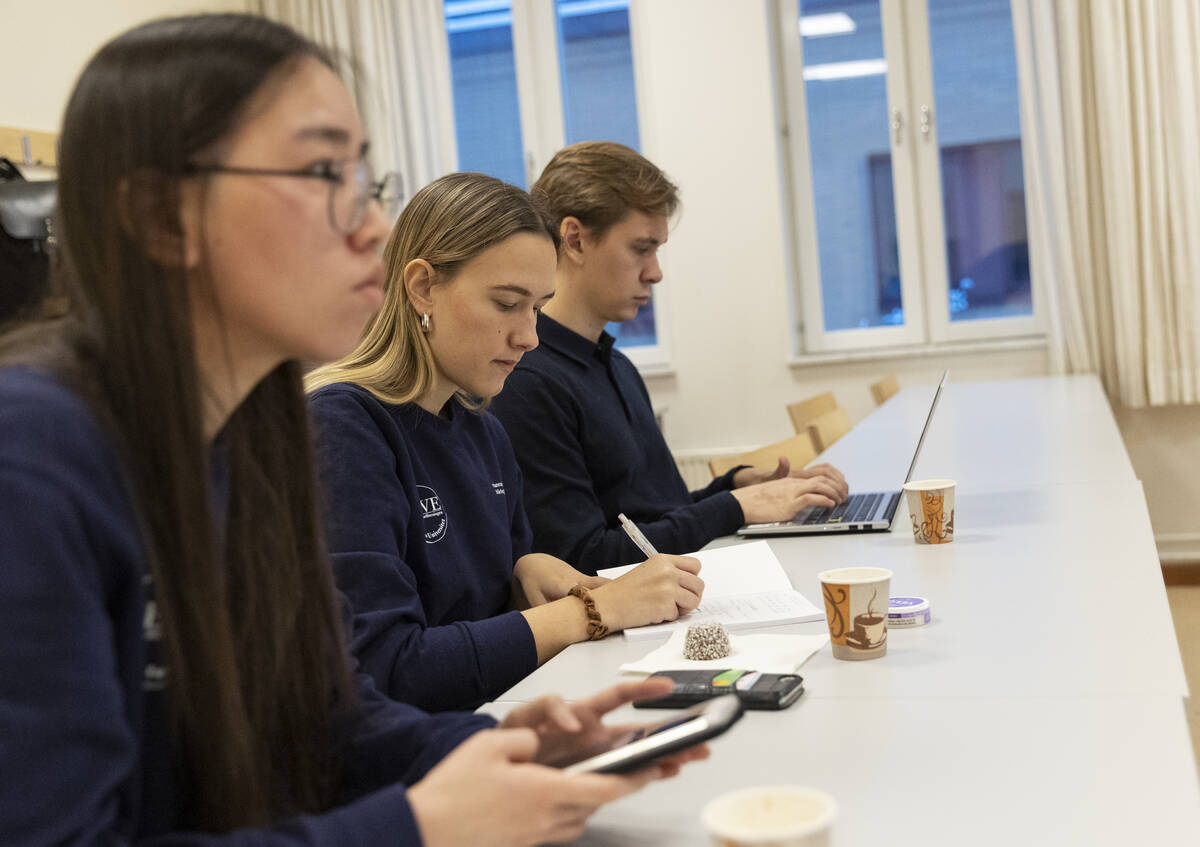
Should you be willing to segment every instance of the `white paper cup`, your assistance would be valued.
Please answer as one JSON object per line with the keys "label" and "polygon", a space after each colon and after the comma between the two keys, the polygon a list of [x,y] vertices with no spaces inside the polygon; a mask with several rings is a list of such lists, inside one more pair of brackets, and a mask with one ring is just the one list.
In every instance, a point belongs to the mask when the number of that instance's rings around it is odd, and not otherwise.
{"label": "white paper cup", "polygon": [[830,832],[837,813],[836,801],[828,794],[816,789],[797,786],[782,785],[752,787],[723,794],[706,804],[701,813],[702,823],[716,847],[827,847],[830,842]]}
{"label": "white paper cup", "polygon": [[939,544],[953,542],[955,525],[955,481],[948,479],[931,479],[906,483],[903,487],[912,523],[914,539],[918,544]]}
{"label": "white paper cup", "polygon": [[833,658],[855,661],[884,657],[887,651],[887,621],[891,570],[874,567],[851,567],[828,570],[818,574],[825,606]]}

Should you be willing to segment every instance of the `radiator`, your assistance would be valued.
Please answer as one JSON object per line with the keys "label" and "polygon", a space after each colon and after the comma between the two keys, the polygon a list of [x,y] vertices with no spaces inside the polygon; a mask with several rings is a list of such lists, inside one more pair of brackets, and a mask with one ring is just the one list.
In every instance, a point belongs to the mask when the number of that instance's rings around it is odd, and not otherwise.
{"label": "radiator", "polygon": [[673,454],[678,468],[681,475],[690,490],[702,488],[708,484],[713,478],[708,464],[711,459],[732,455],[736,455],[745,451],[741,448],[730,448],[726,449],[709,449],[680,451]]}

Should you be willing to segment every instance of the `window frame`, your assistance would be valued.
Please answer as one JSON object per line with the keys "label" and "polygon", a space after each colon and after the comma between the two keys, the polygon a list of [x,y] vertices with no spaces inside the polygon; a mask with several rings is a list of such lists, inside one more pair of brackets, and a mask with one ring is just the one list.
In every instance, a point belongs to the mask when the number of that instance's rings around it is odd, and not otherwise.
{"label": "window frame", "polygon": [[554,0],[512,0],[514,59],[516,70],[519,109],[524,147],[523,155],[528,187],[532,185],[554,152],[565,145],[565,125],[557,45],[558,39]]}
{"label": "window frame", "polygon": [[[932,291],[949,292],[949,278],[945,243],[945,221],[943,212],[942,177],[936,94],[933,78],[932,53],[927,1],[903,4],[909,49],[908,61],[913,103],[929,106],[931,112],[930,131],[923,139],[912,143],[918,158],[918,171],[926,175],[919,183],[921,208],[938,210],[938,215],[925,215],[923,252],[927,259],[925,269],[926,289],[929,294],[927,312],[930,340],[936,343],[1020,337],[1045,333],[1044,307],[1039,308],[1045,301],[1037,273],[1030,275],[1032,314],[1028,316],[953,321],[950,316],[948,298],[945,294],[938,300],[932,297]],[[1022,129],[1021,142],[1022,158],[1026,159],[1026,134]],[[1026,189],[1026,221],[1033,220],[1028,212],[1029,193]],[[906,113],[918,113],[907,108]]]}
{"label": "window frame", "polygon": [[[1045,337],[1043,282],[1031,274],[1032,316],[951,321],[942,198],[942,180],[927,3],[879,0],[886,74],[887,114],[900,114],[901,129],[889,133],[904,325],[826,331],[810,148],[799,3],[795,0],[775,0],[772,20],[780,132],[791,225],[789,236],[795,307],[795,358],[843,353],[903,354],[916,348]],[[919,131],[920,104],[930,104],[932,118],[927,135]],[[1024,155],[1025,133],[1020,139]]]}
{"label": "window frame", "polygon": [[[520,116],[524,148],[523,155],[527,184],[531,186],[555,152],[566,145],[562,87],[562,58],[559,53],[559,32],[555,0],[512,0],[512,31]],[[619,348],[641,372],[648,374],[670,373],[672,367],[666,314],[669,297],[662,286],[654,286],[656,344]],[[647,52],[639,22],[641,5],[639,0],[629,0],[628,14],[640,146],[643,151],[652,150],[646,117],[652,112],[648,106],[648,88],[642,68],[649,66],[645,59]]]}

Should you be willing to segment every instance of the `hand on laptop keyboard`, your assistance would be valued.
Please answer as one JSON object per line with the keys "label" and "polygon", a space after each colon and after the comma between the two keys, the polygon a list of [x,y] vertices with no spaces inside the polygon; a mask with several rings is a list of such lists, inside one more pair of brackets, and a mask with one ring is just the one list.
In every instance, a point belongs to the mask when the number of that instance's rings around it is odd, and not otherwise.
{"label": "hand on laptop keyboard", "polygon": [[842,473],[834,466],[824,463],[801,469],[791,469],[789,460],[781,455],[774,470],[749,467],[743,468],[734,475],[732,486],[736,489],[790,476],[799,479],[814,479],[822,476],[832,485],[837,494],[833,499],[838,503],[845,502],[848,496],[848,486]]}
{"label": "hand on laptop keyboard", "polygon": [[741,505],[745,523],[757,523],[787,520],[801,510],[809,506],[824,506],[832,508],[836,506],[838,498],[844,498],[844,493],[839,492],[831,480],[823,476],[816,476],[806,479],[790,476],[736,489],[731,492]]}
{"label": "hand on laptop keyboard", "polygon": [[848,485],[842,473],[834,466],[823,463],[802,469],[792,470],[789,475],[795,478],[806,479],[822,477],[829,481],[838,493],[838,497],[834,499],[839,503],[845,503],[849,496]]}

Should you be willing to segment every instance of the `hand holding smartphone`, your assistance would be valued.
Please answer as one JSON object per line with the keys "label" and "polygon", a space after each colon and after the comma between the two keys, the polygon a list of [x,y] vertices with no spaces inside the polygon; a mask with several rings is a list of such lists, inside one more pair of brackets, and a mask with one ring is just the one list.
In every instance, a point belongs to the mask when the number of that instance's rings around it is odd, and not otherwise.
{"label": "hand holding smartphone", "polygon": [[594,745],[573,751],[569,756],[544,763],[562,768],[569,773],[624,773],[639,769],[658,759],[699,744],[724,732],[743,715],[743,705],[736,696],[716,696],[664,721],[615,733],[610,737]]}

